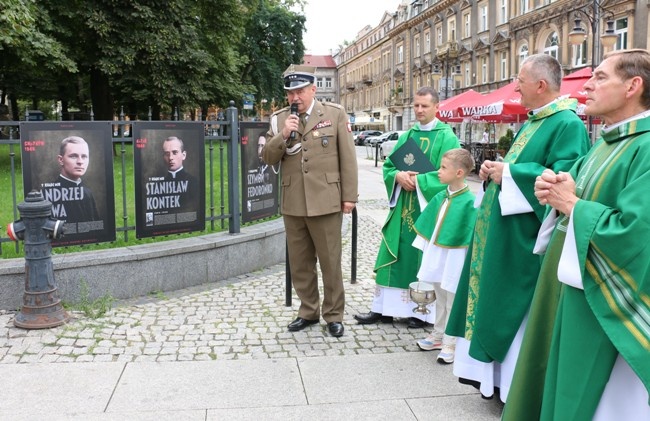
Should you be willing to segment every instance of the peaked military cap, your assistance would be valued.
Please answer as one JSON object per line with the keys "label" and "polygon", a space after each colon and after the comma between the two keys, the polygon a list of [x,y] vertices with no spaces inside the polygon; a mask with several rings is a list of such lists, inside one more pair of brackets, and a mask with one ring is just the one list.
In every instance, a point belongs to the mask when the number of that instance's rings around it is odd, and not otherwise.
{"label": "peaked military cap", "polygon": [[284,72],[284,90],[292,90],[302,88],[314,83],[316,67],[312,66],[298,65],[291,64]]}

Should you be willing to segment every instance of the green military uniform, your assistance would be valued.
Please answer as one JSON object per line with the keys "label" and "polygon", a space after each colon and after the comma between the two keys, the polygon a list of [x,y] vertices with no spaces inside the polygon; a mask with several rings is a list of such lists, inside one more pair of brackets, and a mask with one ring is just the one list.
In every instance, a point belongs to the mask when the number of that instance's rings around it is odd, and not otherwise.
{"label": "green military uniform", "polygon": [[512,397],[505,407],[503,420],[554,420],[559,419],[592,420],[619,353],[650,392],[650,379],[650,254],[644,234],[650,234],[650,195],[646,194],[650,181],[650,117],[623,124],[605,133],[592,150],[573,167],[571,174],[576,181],[576,195],[582,199],[577,202],[571,216],[573,227],[571,243],[575,242],[577,261],[573,263],[581,279],[584,290],[560,283],[557,274],[564,275],[571,266],[560,266],[560,257],[565,251],[569,221],[565,216],[561,218],[550,240],[531,310],[529,321],[513,381]]}
{"label": "green military uniform", "polygon": [[[382,228],[382,239],[375,265],[376,283],[380,286],[407,290],[411,282],[417,281],[417,274],[421,252],[411,246],[416,235],[414,225],[422,210],[418,198],[418,190],[427,202],[433,198],[437,193],[445,189],[446,185],[439,182],[437,170],[422,174],[417,174],[417,191],[401,191],[395,205],[390,208],[387,218]],[[410,130],[401,135],[394,149],[396,150],[411,137],[433,164],[435,168],[439,168],[442,156],[447,150],[459,147],[459,141],[451,129],[447,124],[438,121],[430,131],[421,131],[419,122]],[[396,193],[396,176],[399,171],[389,156],[384,163],[383,170],[384,181],[389,199]]]}
{"label": "green military uniform", "polygon": [[532,212],[503,216],[498,197],[502,186],[495,183],[489,183],[478,212],[474,235],[465,263],[447,328],[446,333],[452,336],[463,337],[470,341],[469,356],[481,362],[503,361],[529,308],[535,287],[541,259],[532,252],[545,210],[534,196],[534,181],[546,167],[556,172],[568,170],[574,162],[588,150],[589,143],[584,124],[575,113],[577,102],[572,99],[561,99],[550,104],[535,114],[529,112],[529,118],[519,131],[504,160],[508,165],[512,178],[532,209]]}

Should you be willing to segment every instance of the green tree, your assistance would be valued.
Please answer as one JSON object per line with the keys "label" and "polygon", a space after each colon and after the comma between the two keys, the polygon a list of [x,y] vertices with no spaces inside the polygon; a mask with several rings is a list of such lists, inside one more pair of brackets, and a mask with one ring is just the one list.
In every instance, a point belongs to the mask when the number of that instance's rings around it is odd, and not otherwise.
{"label": "green tree", "polygon": [[[303,55],[302,32],[304,28],[304,16],[290,10],[302,6],[302,0],[48,0],[28,1],[0,0],[2,21],[20,25],[16,34],[0,33],[0,46],[3,50],[0,60],[0,87],[3,93],[13,89],[18,98],[29,99],[36,103],[39,99],[60,101],[64,112],[73,107],[89,112],[91,105],[96,120],[110,120],[120,105],[125,105],[129,114],[144,118],[150,105],[153,109],[153,118],[168,117],[176,110],[188,111],[200,106],[205,111],[209,105],[227,106],[229,100],[242,98],[243,93],[254,92],[269,98],[283,97],[280,75],[289,63],[301,61]],[[20,56],[23,67],[9,66],[6,62]],[[10,46],[14,56],[6,54]]]}
{"label": "green tree", "polygon": [[248,59],[242,71],[242,81],[256,87],[256,92],[260,98],[283,100],[285,94],[282,85],[281,75],[288,66],[293,63],[301,63],[304,55],[304,47],[302,36],[305,26],[305,16],[293,11],[289,8],[302,6],[302,2],[284,2],[268,0],[257,0],[257,7],[246,24],[246,37],[241,46],[241,54]]}
{"label": "green tree", "polygon": [[0,0],[0,103],[4,103],[7,96],[12,106],[13,120],[19,120],[19,113],[17,102],[18,98],[37,100],[41,92],[51,91],[51,83],[50,72],[62,69],[67,69],[73,73],[77,70],[75,62],[69,58],[65,46],[52,35],[53,23],[48,14],[33,1]]}
{"label": "green tree", "polygon": [[206,91],[203,82],[208,72],[210,57],[201,44],[197,26],[198,19],[196,2],[187,0],[49,0],[50,12],[61,22],[71,22],[61,29],[60,35],[68,45],[74,46],[74,57],[83,73],[89,78],[90,95],[96,119],[111,119],[114,111],[113,96],[117,94],[119,99],[130,104],[148,103],[154,107],[154,116],[158,116],[161,106],[166,105],[170,108],[205,99]]}
{"label": "green tree", "polygon": [[214,1],[208,0],[200,0],[199,7],[201,18],[199,22],[199,31],[203,44],[211,58],[211,64],[206,80],[206,87],[208,98],[200,103],[204,117],[207,113],[207,106],[215,104],[224,107],[228,106],[229,101],[240,97],[251,88],[244,84],[241,77],[241,70],[247,59],[239,54],[239,49],[245,35],[245,23],[252,10],[246,1],[236,0],[220,0],[217,8]]}

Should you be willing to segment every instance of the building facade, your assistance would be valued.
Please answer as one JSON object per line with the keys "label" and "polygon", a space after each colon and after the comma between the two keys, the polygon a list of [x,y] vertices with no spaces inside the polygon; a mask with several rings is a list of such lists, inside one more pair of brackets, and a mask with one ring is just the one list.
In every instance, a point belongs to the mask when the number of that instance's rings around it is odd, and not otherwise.
{"label": "building facade", "polygon": [[[377,27],[363,27],[353,43],[339,48],[333,57],[337,67],[337,101],[344,107],[359,129],[380,127],[384,130],[405,130],[415,122],[412,107],[414,93],[422,86],[434,86],[442,100],[470,89],[483,93],[495,90],[513,81],[521,63],[529,54],[542,53],[553,55],[561,62],[565,75],[584,67],[598,65],[605,51],[599,36],[607,29],[616,35],[616,44],[609,49],[647,48],[649,8],[646,1],[634,0],[438,0],[397,1],[395,13],[385,13]],[[569,44],[569,35],[577,25],[586,35],[580,45]],[[361,127],[366,122],[374,127]]]}
{"label": "building facade", "polygon": [[315,75],[317,88],[316,95],[316,99],[322,102],[336,102],[338,98],[338,92],[336,83],[337,77],[337,67],[332,55],[305,55],[303,59],[303,64],[316,67]]}

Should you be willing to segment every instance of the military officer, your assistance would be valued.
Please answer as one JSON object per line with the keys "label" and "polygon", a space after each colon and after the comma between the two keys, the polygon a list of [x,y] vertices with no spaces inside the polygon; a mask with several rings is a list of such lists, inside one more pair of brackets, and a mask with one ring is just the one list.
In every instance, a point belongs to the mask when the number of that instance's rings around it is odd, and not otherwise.
{"label": "military officer", "polygon": [[[299,331],[313,324],[319,323],[321,314],[331,335],[335,337],[341,337],[344,331],[343,320],[345,299],[341,265],[341,235],[342,215],[352,213],[358,197],[358,173],[355,148],[347,115],[341,105],[316,101],[315,66],[292,65],[284,72],[284,86],[290,106],[282,109],[272,115],[266,143],[262,151],[262,158],[269,165],[280,163],[281,189],[281,207],[286,233],[290,267],[294,288],[301,302],[297,318],[287,326],[289,331]],[[320,304],[316,265],[318,259],[323,279],[323,300]]]}

